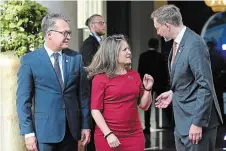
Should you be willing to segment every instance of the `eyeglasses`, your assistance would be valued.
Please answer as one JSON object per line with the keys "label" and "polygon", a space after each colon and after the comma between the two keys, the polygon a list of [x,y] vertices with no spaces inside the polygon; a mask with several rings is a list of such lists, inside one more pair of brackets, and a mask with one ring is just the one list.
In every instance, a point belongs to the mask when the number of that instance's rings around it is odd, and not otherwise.
{"label": "eyeglasses", "polygon": [[92,22],[92,24],[96,23],[100,25],[106,25],[108,23],[101,21],[97,22]]}
{"label": "eyeglasses", "polygon": [[53,31],[61,34],[66,38],[69,34],[71,37],[72,32],[70,31],[63,31],[63,32],[55,30],[50,30],[48,31]]}

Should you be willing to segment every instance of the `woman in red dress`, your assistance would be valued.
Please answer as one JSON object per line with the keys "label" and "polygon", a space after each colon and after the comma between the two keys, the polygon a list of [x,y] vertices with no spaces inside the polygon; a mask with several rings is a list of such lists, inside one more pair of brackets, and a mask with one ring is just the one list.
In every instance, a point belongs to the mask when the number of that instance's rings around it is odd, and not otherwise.
{"label": "woman in red dress", "polygon": [[90,78],[93,78],[92,82],[91,105],[91,112],[96,124],[94,136],[96,151],[144,151],[144,144],[145,144],[143,132],[138,113],[137,105],[142,109],[147,110],[151,103],[151,91],[153,84],[153,80],[152,76],[145,74],[142,84],[139,75],[136,71],[130,69],[131,61],[131,52],[127,42],[123,35],[113,35],[104,40],[90,65],[87,69]]}

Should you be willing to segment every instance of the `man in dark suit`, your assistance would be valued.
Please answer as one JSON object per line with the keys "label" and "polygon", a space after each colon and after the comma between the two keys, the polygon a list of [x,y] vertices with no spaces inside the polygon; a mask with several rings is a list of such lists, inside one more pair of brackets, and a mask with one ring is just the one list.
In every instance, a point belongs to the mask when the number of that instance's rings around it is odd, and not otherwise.
{"label": "man in dark suit", "polygon": [[[18,73],[17,105],[17,110],[19,118],[20,130],[20,134],[25,136],[25,140],[26,146],[29,151],[77,151],[77,141],[81,139],[84,145],[88,144],[90,137],[90,127],[89,123],[90,113],[90,98],[88,81],[83,66],[82,57],[79,53],[68,48],[68,43],[71,38],[71,33],[68,19],[60,14],[47,14],[42,21],[42,28],[45,40],[45,43],[43,47],[35,51],[29,53],[21,58],[21,66]],[[31,108],[33,104],[34,108],[34,112],[32,113]]]}
{"label": "man in dark suit", "polygon": [[[139,58],[138,71],[140,75],[141,79],[143,79],[144,75],[147,74],[152,75],[155,81],[152,92],[156,92],[157,96],[158,95],[165,91],[166,88],[168,83],[168,74],[167,67],[165,63],[164,56],[160,53],[158,51],[159,46],[159,42],[158,39],[152,38],[148,41],[149,50],[141,54]],[[150,111],[151,107],[148,107],[150,108],[146,111],[145,112],[145,127],[144,132],[150,132]]]}
{"label": "man in dark suit", "polygon": [[175,139],[176,149],[179,151],[214,151],[217,132],[217,127],[223,122],[221,113],[214,87],[211,68],[210,58],[207,46],[202,38],[189,28],[183,25],[182,18],[179,8],[173,5],[165,5],[154,11],[151,16],[154,21],[154,25],[157,31],[157,34],[164,37],[165,41],[174,40],[173,47],[170,53],[168,61],[168,66],[170,73],[171,90],[160,94],[157,98],[156,106],[160,108],[166,108],[172,101],[173,105],[175,124]]}
{"label": "man in dark suit", "polygon": [[89,27],[90,31],[90,35],[89,36],[83,43],[81,48],[80,49],[80,53],[82,54],[83,58],[84,66],[88,66],[91,62],[93,57],[97,51],[99,47],[102,40],[101,36],[103,36],[105,34],[106,24],[103,17],[101,15],[95,14],[88,18],[85,24]]}
{"label": "man in dark suit", "polygon": [[[80,53],[82,54],[83,58],[84,66],[87,67],[91,62],[99,47],[102,40],[101,36],[102,36],[105,34],[106,24],[103,17],[101,15],[95,14],[94,14],[87,19],[85,24],[89,27],[90,31],[90,35],[89,36],[83,43],[81,48],[80,49]],[[94,136],[94,131],[95,121],[93,120],[92,119],[91,137],[90,143],[87,146],[87,150],[90,151],[95,151]]]}

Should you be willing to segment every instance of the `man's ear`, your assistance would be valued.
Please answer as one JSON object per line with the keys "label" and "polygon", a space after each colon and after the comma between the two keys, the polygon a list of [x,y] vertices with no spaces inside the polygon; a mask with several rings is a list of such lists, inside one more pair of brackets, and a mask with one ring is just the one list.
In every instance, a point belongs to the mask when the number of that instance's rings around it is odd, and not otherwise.
{"label": "man's ear", "polygon": [[93,28],[94,28],[94,24],[90,24],[90,29]]}
{"label": "man's ear", "polygon": [[52,38],[52,36],[51,32],[47,32],[46,37],[51,40]]}
{"label": "man's ear", "polygon": [[172,30],[171,29],[171,27],[172,25],[168,23],[165,23],[166,26],[168,31]]}

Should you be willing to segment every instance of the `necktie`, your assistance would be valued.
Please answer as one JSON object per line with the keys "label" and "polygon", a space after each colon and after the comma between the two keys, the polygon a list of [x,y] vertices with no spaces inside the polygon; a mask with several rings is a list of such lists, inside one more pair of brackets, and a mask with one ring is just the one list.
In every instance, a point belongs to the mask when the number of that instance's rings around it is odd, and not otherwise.
{"label": "necktie", "polygon": [[176,54],[177,50],[177,44],[174,40],[173,45],[173,50],[171,62],[171,68],[172,68]]}
{"label": "necktie", "polygon": [[59,82],[62,89],[63,89],[63,82],[60,68],[59,61],[59,55],[61,54],[57,53],[53,53],[54,61],[54,68]]}

